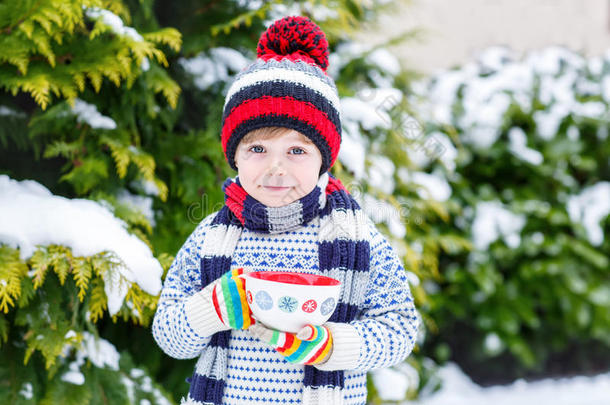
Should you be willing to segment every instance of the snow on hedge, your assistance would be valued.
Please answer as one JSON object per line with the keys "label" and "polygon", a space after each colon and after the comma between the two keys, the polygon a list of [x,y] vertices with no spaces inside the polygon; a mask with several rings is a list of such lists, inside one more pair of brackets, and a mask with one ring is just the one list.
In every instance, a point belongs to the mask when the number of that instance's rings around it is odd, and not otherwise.
{"label": "snow on hedge", "polygon": [[[532,101],[536,93],[539,101],[549,107],[534,113],[538,137],[548,141],[554,137],[562,120],[570,114],[585,118],[601,119],[608,113],[605,104],[599,101],[580,101],[576,94],[602,95],[607,103],[610,99],[610,76],[589,79],[582,73],[585,68],[591,75],[600,75],[603,64],[601,57],[588,60],[565,48],[557,46],[530,52],[520,59],[516,53],[505,47],[491,47],[480,53],[477,60],[456,69],[442,72],[417,85],[425,99],[420,105],[420,112],[425,120],[453,125],[454,104],[460,95],[463,112],[457,124],[464,129],[462,141],[480,149],[489,148],[500,136],[504,115],[513,100],[527,113],[532,111]],[[522,154],[514,153],[528,160],[538,161],[540,156],[530,153]],[[513,134],[517,149],[522,149],[520,134]],[[610,53],[604,57],[610,60]]]}
{"label": "snow on hedge", "polygon": [[450,363],[440,370],[439,375],[443,382],[443,387],[440,391],[433,394],[423,395],[422,400],[407,402],[413,405],[511,405],[515,404],[524,405],[537,405],[551,401],[553,405],[607,405],[610,391],[610,373],[589,377],[580,376],[560,379],[548,379],[532,382],[519,380],[509,385],[483,388],[474,383],[454,364]]}
{"label": "snow on hedge", "polygon": [[[0,242],[20,249],[20,256],[24,260],[30,257],[39,245],[57,244],[69,247],[75,256],[90,256],[105,251],[113,252],[118,259],[117,269],[127,281],[136,283],[147,293],[157,295],[161,289],[162,267],[145,243],[136,236],[128,233],[125,223],[115,217],[108,208],[94,201],[85,199],[70,199],[52,194],[47,188],[32,180],[16,181],[5,175],[0,175]],[[108,310],[112,316],[120,309],[127,290],[124,283],[106,282],[105,291],[108,298]]]}
{"label": "snow on hedge", "polygon": [[186,71],[194,77],[194,83],[197,88],[204,90],[211,86],[212,84],[220,82],[228,82],[232,76],[231,72],[238,72],[245,68],[249,63],[245,56],[236,50],[226,47],[212,48],[208,51],[209,55],[205,53],[201,53],[192,58],[181,58],[177,61]]}

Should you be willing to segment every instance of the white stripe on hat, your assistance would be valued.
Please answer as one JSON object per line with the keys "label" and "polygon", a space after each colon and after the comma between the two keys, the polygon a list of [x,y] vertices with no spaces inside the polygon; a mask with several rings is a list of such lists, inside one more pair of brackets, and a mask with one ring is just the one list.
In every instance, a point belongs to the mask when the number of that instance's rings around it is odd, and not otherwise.
{"label": "white stripe on hat", "polygon": [[328,100],[339,114],[340,108],[339,98],[336,89],[327,84],[320,78],[312,74],[299,70],[272,67],[258,69],[250,73],[246,73],[241,76],[238,76],[229,89],[225,99],[225,107],[233,96],[242,89],[260,82],[279,81],[291,82],[297,84],[301,84],[315,91]]}

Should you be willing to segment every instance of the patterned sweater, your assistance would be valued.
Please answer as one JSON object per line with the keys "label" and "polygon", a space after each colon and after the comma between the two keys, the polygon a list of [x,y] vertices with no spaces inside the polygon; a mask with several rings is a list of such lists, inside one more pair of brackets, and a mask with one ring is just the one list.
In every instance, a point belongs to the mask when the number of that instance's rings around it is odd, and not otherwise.
{"label": "patterned sweater", "polygon": [[[405,359],[413,348],[419,323],[404,269],[400,260],[383,235],[377,230],[372,221],[367,220],[371,236],[370,277],[363,310],[359,318],[350,324],[359,336],[358,340],[347,340],[341,345],[339,335],[328,363],[333,363],[333,358],[350,357],[353,367],[345,371],[344,405],[360,405],[366,403],[366,371],[391,366]],[[204,238],[205,226],[214,218],[214,213],[202,221],[183,245],[170,268],[166,278],[153,324],[153,336],[166,355],[179,359],[187,359],[199,356],[210,340],[198,325],[217,321],[214,314],[200,314],[191,297],[202,288],[200,276],[201,243]],[[289,363],[279,354],[247,331],[233,330],[229,346],[226,382],[223,403],[232,405],[255,404],[301,404],[304,366]],[[318,272],[318,259],[317,234],[320,222],[317,217],[309,223],[295,230],[279,234],[254,233],[244,228],[232,257],[231,268],[244,267],[259,271],[291,271],[313,273]]]}

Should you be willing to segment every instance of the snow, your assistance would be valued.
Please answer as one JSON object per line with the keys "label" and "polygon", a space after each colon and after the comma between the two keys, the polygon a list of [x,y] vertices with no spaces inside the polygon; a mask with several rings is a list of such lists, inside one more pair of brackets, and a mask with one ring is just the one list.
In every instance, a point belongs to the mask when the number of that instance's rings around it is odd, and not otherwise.
{"label": "snow", "polygon": [[124,189],[119,192],[117,196],[117,200],[121,203],[126,205],[133,209],[142,213],[147,219],[154,228],[155,222],[153,207],[153,199],[150,197],[141,196],[132,194]]}
{"label": "snow", "polygon": [[610,214],[610,182],[600,182],[582,190],[582,192],[578,195],[569,196],[567,204],[567,211],[572,222],[581,224],[585,229],[589,242],[595,246],[599,246],[603,243],[604,235],[600,222]]}
{"label": "snow", "polygon": [[[605,102],[610,102],[610,75],[602,76],[604,61],[598,57],[587,60],[578,54],[562,47],[548,47],[538,51],[531,51],[519,59],[516,53],[504,47],[491,47],[482,52],[475,63],[469,63],[457,69],[442,71],[413,85],[413,91],[424,100],[413,103],[424,120],[444,124],[455,124],[456,118],[464,142],[479,149],[485,149],[492,146],[503,130],[504,116],[511,103],[516,103],[526,113],[531,112],[533,99],[538,98],[545,108],[533,113],[538,136],[547,141],[553,139],[565,118],[571,115],[576,119],[583,117],[603,120],[607,112],[606,104],[600,101],[580,101],[584,95],[601,95]],[[527,151],[521,158],[527,161],[536,161],[540,158]],[[460,103],[464,110],[454,117],[455,106]],[[584,69],[589,69],[587,74],[594,74],[598,77],[585,77]]]}
{"label": "snow", "polygon": [[366,130],[373,130],[378,127],[389,130],[392,126],[392,119],[389,113],[402,99],[402,94],[398,89],[392,88],[375,88],[373,89],[362,89],[353,97],[347,97],[341,98],[341,117],[342,121],[357,122]]}
{"label": "snow", "polygon": [[543,161],[543,155],[538,151],[527,147],[527,136],[521,128],[517,127],[512,127],[508,133],[509,141],[509,150],[517,157],[533,165],[540,165]]}
{"label": "snow", "polygon": [[610,103],[610,74],[609,76],[605,76],[602,80],[601,85],[603,98],[605,101]]}
{"label": "snow", "polygon": [[367,143],[360,131],[356,122],[343,122],[344,131],[342,133],[342,139],[341,146],[338,157],[342,164],[352,171],[355,179],[359,180],[363,178],[365,171],[365,164],[367,147]]}
{"label": "snow", "polygon": [[369,183],[379,189],[386,194],[391,195],[395,189],[395,184],[393,176],[395,171],[395,166],[391,159],[384,156],[376,155],[370,157],[370,163],[368,179]]}
{"label": "snow", "polygon": [[[406,146],[406,151],[410,161],[418,167],[423,168],[430,164],[435,159],[439,159],[449,172],[454,172],[456,168],[456,162],[458,155],[458,151],[449,139],[447,135],[439,131],[433,131],[428,134],[425,141],[410,144]],[[419,130],[422,131],[421,126],[419,126]]]}
{"label": "snow", "polygon": [[368,217],[375,223],[379,223],[383,222],[387,224],[390,234],[399,239],[403,239],[406,234],[406,229],[403,222],[409,211],[409,207],[402,207],[399,211],[396,207],[389,203],[378,199],[369,194],[364,194],[361,199],[359,195],[353,195],[357,200]]}
{"label": "snow", "polygon": [[105,278],[105,291],[108,298],[108,308],[111,315],[116,314],[122,305],[127,289],[126,282],[135,282],[146,292],[152,295],[157,295],[161,289],[162,268],[146,244],[134,235],[129,234],[124,223],[115,217],[109,209],[94,201],[83,199],[70,199],[54,195],[42,185],[32,180],[16,181],[5,175],[0,175],[0,241],[9,245],[20,249],[20,257],[24,260],[30,257],[39,245],[59,244],[71,248],[74,256],[90,256],[105,251],[113,252],[117,259],[118,268]]}
{"label": "snow", "polygon": [[404,399],[409,386],[408,381],[403,374],[390,368],[382,368],[384,369],[375,370],[370,374],[377,390],[379,396],[382,400],[391,401],[396,401]]}
{"label": "snow", "polygon": [[385,127],[387,120],[386,120],[378,114],[373,113],[374,109],[370,104],[356,97],[345,97],[341,99],[341,106],[342,110],[341,115],[342,120],[358,122],[365,130],[372,130],[376,127]]}
{"label": "snow", "polygon": [[507,245],[512,248],[516,248],[520,243],[520,232],[525,224],[525,216],[515,214],[508,210],[498,201],[485,201],[477,203],[475,210],[476,211],[474,220],[472,224],[472,240],[476,248],[480,250],[486,250],[491,243],[502,237]]}
{"label": "snow", "polygon": [[607,405],[610,391],[610,372],[592,377],[579,376],[575,377],[558,379],[548,379],[532,382],[518,380],[509,385],[503,386],[481,387],[472,382],[455,364],[450,363],[439,370],[439,375],[443,382],[441,390],[418,400],[404,403],[414,405],[501,405],[537,405],[551,401],[553,405]]}
{"label": "snow", "polygon": [[[83,385],[85,382],[85,378],[83,374],[79,371],[70,369],[70,370],[66,372],[61,376],[61,380],[75,385]],[[71,368],[73,367],[77,367],[74,363],[70,363],[69,367]]]}
{"label": "snow", "polygon": [[19,395],[23,396],[26,400],[31,400],[33,397],[33,387],[31,383],[28,382],[23,384],[21,390],[19,391]]}
{"label": "snow", "polygon": [[569,113],[567,106],[559,104],[554,104],[549,109],[535,112],[533,116],[537,129],[537,134],[543,139],[547,141],[551,140],[554,137],[558,130],[561,122]]}
{"label": "snow", "polygon": [[[143,38],[134,27],[125,26],[121,18],[112,12],[108,10],[97,7],[89,7],[91,8],[84,7],[86,16],[92,19],[101,21],[105,25],[109,27],[115,34],[129,38],[136,42],[141,42],[145,40]],[[142,58],[140,68],[144,71],[148,71],[150,67],[150,63],[148,58]]]}
{"label": "snow", "polygon": [[[61,375],[61,380],[76,385],[81,385],[85,383],[85,378],[79,368],[85,364],[86,358],[95,366],[99,368],[108,368],[115,371],[119,370],[119,360],[120,356],[114,345],[102,338],[97,338],[89,332],[82,332],[82,342],[75,347],[76,351],[76,359],[68,365],[68,371]],[[64,350],[63,356],[66,357],[72,348],[68,345]]]}
{"label": "snow", "polygon": [[402,166],[397,172],[398,175],[404,183],[413,183],[420,187],[415,190],[421,199],[431,199],[442,202],[446,201],[450,198],[452,190],[445,177],[437,174],[432,174],[416,171],[410,171]]}
{"label": "snow", "polygon": [[100,19],[103,24],[108,26],[116,35],[126,36],[137,42],[143,41],[142,36],[133,28],[125,25],[119,16],[108,10],[96,7],[89,8],[85,8],[85,14],[90,18],[95,20]]}
{"label": "snow", "polygon": [[76,98],[74,101],[74,106],[70,109],[77,117],[77,121],[87,123],[91,128],[98,129],[107,129],[112,130],[117,128],[116,122],[111,118],[100,114],[96,106],[88,103],[80,99]]}
{"label": "snow", "polygon": [[366,57],[366,61],[371,64],[378,66],[381,70],[389,75],[394,76],[400,73],[401,67],[399,61],[395,55],[385,48],[378,48],[373,51]]}
{"label": "snow", "polygon": [[504,346],[503,342],[500,338],[496,333],[493,332],[488,334],[485,338],[484,345],[485,350],[488,354],[493,356],[499,354],[503,350]]}
{"label": "snow", "polygon": [[131,186],[147,195],[152,196],[160,196],[160,191],[156,184],[153,181],[141,179],[131,182],[130,185]]}
{"label": "snow", "polygon": [[25,113],[18,111],[2,105],[0,105],[0,117],[5,116],[5,117],[9,116],[18,117],[26,117]]}
{"label": "snow", "polygon": [[[365,174],[366,153],[369,148],[368,143],[360,128],[371,131],[381,128],[389,129],[392,125],[392,119],[388,111],[401,101],[402,95],[399,90],[392,88],[384,88],[382,89],[363,89],[358,92],[355,97],[345,97],[341,99],[342,143],[338,158],[347,168],[353,172],[356,180],[362,179]],[[374,168],[374,172],[378,169]]]}
{"label": "snow", "polygon": [[239,52],[233,49],[225,47],[217,47],[209,50],[209,56],[203,52],[192,58],[180,58],[178,61],[184,70],[195,77],[194,83],[197,88],[204,90],[213,84],[219,82],[228,82],[231,76],[230,72],[238,72],[245,68],[248,64],[248,60]]}
{"label": "snow", "polygon": [[96,337],[88,332],[83,332],[83,348],[77,354],[77,358],[82,355],[82,358],[88,358],[96,367],[101,368],[107,367],[115,371],[119,369],[119,360],[120,356],[116,348],[111,343],[104,339]]}

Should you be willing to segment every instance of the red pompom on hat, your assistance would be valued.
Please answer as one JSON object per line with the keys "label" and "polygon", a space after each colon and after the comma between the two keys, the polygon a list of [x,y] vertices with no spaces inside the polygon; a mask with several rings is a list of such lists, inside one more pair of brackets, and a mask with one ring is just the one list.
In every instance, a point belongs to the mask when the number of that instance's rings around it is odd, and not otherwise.
{"label": "red pompom on hat", "polygon": [[301,60],[311,63],[317,64],[322,70],[326,71],[328,66],[328,55],[329,57],[328,44],[324,32],[314,23],[310,19],[300,16],[286,17],[275,22],[261,35],[257,49],[257,57],[263,60],[286,58],[293,61]]}
{"label": "red pompom on hat", "polygon": [[326,73],[328,66],[328,43],[324,32],[310,19],[300,16],[289,16],[276,21],[261,35],[257,48],[258,59],[237,75],[226,96],[223,114],[221,141],[226,158],[232,168],[237,170],[234,160],[238,144],[247,133],[263,127],[283,127],[296,130],[312,140],[322,154],[321,174],[331,168],[338,156],[341,140],[341,130],[339,98],[334,81]]}

